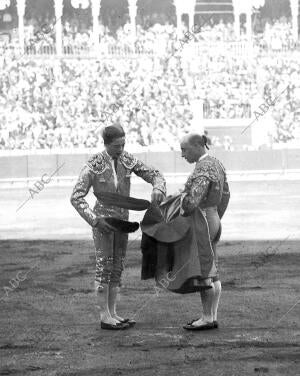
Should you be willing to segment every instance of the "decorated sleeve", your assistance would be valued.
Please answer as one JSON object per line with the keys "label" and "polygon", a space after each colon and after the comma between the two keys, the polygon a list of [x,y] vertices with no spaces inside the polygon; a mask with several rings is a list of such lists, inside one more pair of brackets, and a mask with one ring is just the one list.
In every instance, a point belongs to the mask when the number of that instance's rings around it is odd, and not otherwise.
{"label": "decorated sleeve", "polygon": [[200,204],[202,200],[206,197],[209,187],[210,181],[207,177],[203,176],[198,176],[198,177],[194,179],[191,186],[189,190],[182,193],[182,204],[181,202],[182,213],[184,216],[188,216],[192,214],[192,213]]}
{"label": "decorated sleeve", "polygon": [[92,173],[86,165],[81,171],[78,179],[73,190],[71,197],[71,203],[85,221],[92,226],[95,225],[97,218],[96,214],[92,210],[85,199],[86,195],[87,195],[92,184]]}
{"label": "decorated sleeve", "polygon": [[164,194],[166,194],[166,183],[164,178],[162,174],[156,169],[146,166],[142,161],[138,160],[133,168],[134,173],[153,186],[153,189],[157,189],[161,191]]}
{"label": "decorated sleeve", "polygon": [[221,200],[217,208],[220,219],[222,218],[227,208],[230,198],[230,192],[228,182],[225,174],[225,179],[223,189]]}

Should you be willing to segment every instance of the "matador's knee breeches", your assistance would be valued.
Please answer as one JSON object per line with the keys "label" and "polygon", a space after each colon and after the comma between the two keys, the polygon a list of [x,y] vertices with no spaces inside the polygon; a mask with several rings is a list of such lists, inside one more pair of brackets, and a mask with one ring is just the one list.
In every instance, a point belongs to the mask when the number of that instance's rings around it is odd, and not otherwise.
{"label": "matador's knee breeches", "polygon": [[96,272],[95,279],[97,283],[101,286],[105,284],[113,283],[119,286],[121,285],[121,275],[124,268],[124,265],[128,240],[128,234],[120,233],[117,232],[101,233],[96,227],[93,231],[93,237],[95,246],[96,262]]}

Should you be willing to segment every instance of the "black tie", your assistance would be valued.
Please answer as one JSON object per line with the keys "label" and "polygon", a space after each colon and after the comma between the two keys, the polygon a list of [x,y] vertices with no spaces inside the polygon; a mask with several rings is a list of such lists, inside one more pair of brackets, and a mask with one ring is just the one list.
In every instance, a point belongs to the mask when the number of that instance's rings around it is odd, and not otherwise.
{"label": "black tie", "polygon": [[117,159],[114,159],[114,164],[116,175],[117,173]]}

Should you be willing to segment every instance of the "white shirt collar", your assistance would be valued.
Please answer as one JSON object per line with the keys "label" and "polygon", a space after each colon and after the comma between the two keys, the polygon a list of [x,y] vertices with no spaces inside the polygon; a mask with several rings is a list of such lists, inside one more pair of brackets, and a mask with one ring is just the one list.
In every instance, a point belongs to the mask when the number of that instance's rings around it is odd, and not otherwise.
{"label": "white shirt collar", "polygon": [[205,154],[201,156],[198,160],[199,161],[207,157],[208,155],[206,152]]}

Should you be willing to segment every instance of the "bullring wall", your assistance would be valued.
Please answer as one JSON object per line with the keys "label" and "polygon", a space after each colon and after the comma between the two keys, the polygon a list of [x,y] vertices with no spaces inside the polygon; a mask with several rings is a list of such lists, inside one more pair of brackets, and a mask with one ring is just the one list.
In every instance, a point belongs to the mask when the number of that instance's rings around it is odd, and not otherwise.
{"label": "bullring wall", "polygon": [[[0,156],[0,179],[11,179],[40,177],[45,173],[57,176],[77,176],[82,166],[91,154],[84,153],[68,154],[64,153],[50,154],[44,152],[40,154]],[[285,150],[238,151],[233,151],[215,150],[210,153],[222,161],[228,171],[280,170],[295,169],[300,169],[300,149],[287,149]],[[165,173],[183,173],[191,171],[192,166],[182,159],[179,151],[173,152],[149,152],[134,154],[146,163],[154,166]]]}

